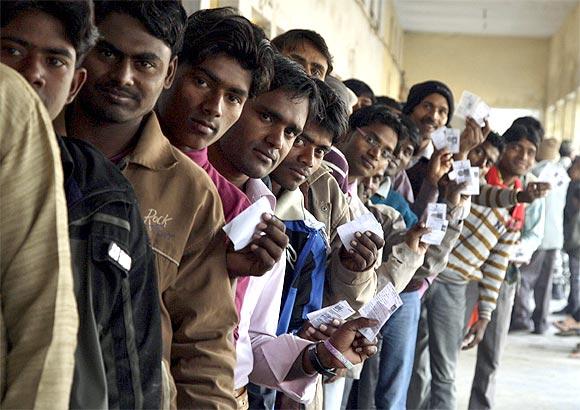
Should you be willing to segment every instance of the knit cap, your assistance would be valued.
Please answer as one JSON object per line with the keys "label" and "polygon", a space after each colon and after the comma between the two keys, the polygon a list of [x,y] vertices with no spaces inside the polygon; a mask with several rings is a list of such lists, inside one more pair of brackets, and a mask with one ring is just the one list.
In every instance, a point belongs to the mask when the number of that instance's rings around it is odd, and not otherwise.
{"label": "knit cap", "polygon": [[452,92],[447,85],[441,82],[433,80],[419,83],[412,86],[409,92],[407,100],[403,109],[403,114],[410,115],[414,108],[422,102],[424,98],[433,93],[437,93],[443,96],[447,101],[449,109],[448,117],[446,125],[448,125],[452,118],[454,110],[454,101]]}

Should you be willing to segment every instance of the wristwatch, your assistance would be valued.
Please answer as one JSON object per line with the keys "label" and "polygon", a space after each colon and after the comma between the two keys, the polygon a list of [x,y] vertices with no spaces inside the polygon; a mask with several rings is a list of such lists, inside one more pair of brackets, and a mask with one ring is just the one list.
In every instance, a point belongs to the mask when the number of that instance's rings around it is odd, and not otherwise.
{"label": "wristwatch", "polygon": [[327,368],[323,366],[318,356],[318,347],[322,342],[318,342],[310,345],[307,349],[308,357],[311,363],[314,368],[318,373],[328,377],[332,377],[336,376],[336,368]]}

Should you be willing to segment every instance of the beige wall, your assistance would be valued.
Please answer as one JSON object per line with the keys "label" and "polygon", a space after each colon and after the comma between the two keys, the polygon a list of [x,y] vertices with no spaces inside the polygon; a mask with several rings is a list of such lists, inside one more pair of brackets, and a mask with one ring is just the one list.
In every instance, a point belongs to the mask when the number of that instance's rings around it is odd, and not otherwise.
{"label": "beige wall", "polygon": [[405,85],[407,89],[415,83],[431,79],[441,80],[450,86],[456,99],[460,98],[462,91],[466,89],[482,97],[489,105],[500,108],[519,108],[544,109],[546,102],[547,61],[549,54],[549,39],[470,36],[466,35],[405,33],[404,40],[404,73]]}
{"label": "beige wall", "polygon": [[552,37],[550,41],[547,87],[546,133],[559,139],[572,140],[576,148],[580,150],[580,4],[563,24],[559,31]]}
{"label": "beige wall", "polygon": [[[401,84],[401,66],[403,33],[393,8],[392,0],[268,0],[205,0],[197,1],[185,0],[189,12],[201,7],[234,6],[241,14],[263,27],[271,37],[293,28],[302,28],[315,30],[324,37],[334,57],[335,74],[344,79],[353,77],[361,79],[369,84],[377,94],[398,95]],[[377,2],[373,9],[382,12],[379,25],[370,16],[370,8]]]}
{"label": "beige wall", "polygon": [[575,10],[566,20],[558,32],[550,39],[549,54],[549,61],[547,91],[547,105],[553,104],[558,100],[576,89],[580,84],[580,4]]}

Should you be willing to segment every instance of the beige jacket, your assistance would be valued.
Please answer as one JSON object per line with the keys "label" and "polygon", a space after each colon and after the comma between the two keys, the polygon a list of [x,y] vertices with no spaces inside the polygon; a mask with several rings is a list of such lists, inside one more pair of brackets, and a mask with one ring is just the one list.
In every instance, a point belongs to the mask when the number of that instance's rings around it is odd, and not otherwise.
{"label": "beige jacket", "polygon": [[227,272],[225,258],[225,236],[221,229],[224,224],[222,205],[215,187],[206,172],[173,146],[162,133],[156,115],[152,112],[146,122],[135,150],[125,159],[123,173],[133,185],[156,258],[161,298],[164,361],[171,364],[171,372],[177,388],[177,407],[182,408],[230,408],[236,405],[233,395],[233,373],[235,357],[231,334],[237,320],[231,284]]}
{"label": "beige jacket", "polygon": [[326,166],[322,165],[320,169],[310,176],[306,183],[307,195],[305,195],[305,206],[317,219],[325,224],[330,240],[331,252],[325,287],[325,305],[329,305],[345,299],[355,309],[360,308],[374,296],[376,289],[376,282],[375,268],[373,267],[363,272],[353,272],[344,267],[340,261],[339,252],[342,244],[336,230],[339,226],[351,220],[349,205],[346,197],[339,187],[336,181]]}
{"label": "beige jacket", "polygon": [[74,354],[77,342],[78,316],[73,286],[68,233],[67,210],[63,185],[63,175],[58,146],[49,116],[37,95],[24,79],[7,66],[0,64],[0,155],[2,162],[0,169],[0,348],[0,409],[26,408],[68,409],[74,366]]}

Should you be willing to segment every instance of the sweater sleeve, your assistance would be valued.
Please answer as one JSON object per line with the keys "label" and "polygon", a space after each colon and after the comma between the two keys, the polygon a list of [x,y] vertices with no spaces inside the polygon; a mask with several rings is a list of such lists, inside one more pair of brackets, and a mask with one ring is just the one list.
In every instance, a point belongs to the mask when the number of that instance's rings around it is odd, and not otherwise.
{"label": "sweater sleeve", "polygon": [[480,184],[480,194],[471,197],[473,202],[478,205],[494,208],[507,208],[515,206],[518,203],[517,198],[517,194],[518,190],[515,189],[503,188],[486,184]]}

